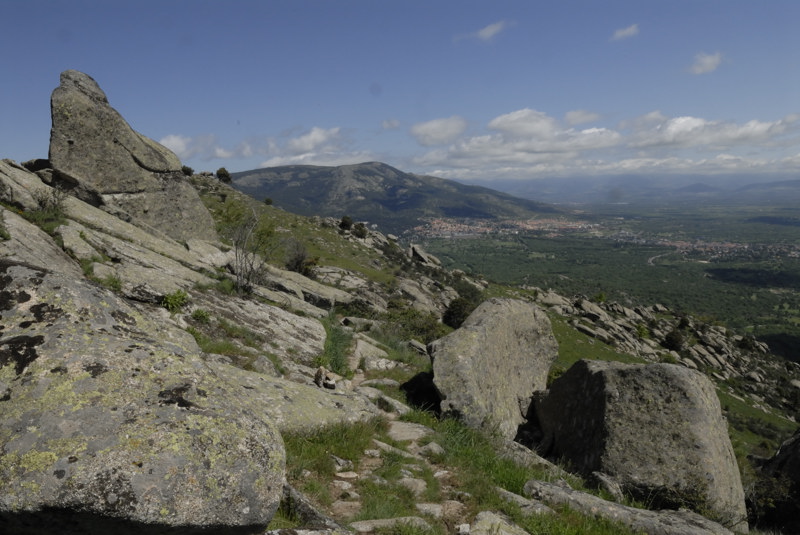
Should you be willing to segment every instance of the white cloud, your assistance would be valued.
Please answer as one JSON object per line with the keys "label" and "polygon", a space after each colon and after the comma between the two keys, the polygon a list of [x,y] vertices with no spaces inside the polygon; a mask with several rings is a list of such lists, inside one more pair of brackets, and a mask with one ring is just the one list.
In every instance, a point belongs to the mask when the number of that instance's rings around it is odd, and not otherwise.
{"label": "white cloud", "polygon": [[556,120],[543,113],[529,108],[526,108],[499,116],[489,122],[488,126],[490,129],[497,130],[509,135],[539,138],[547,138],[553,136],[556,131]]}
{"label": "white cloud", "polygon": [[596,121],[601,118],[599,114],[595,113],[585,110],[575,110],[569,111],[565,114],[565,119],[568,125],[573,125],[582,124]]}
{"label": "white cloud", "polygon": [[686,116],[669,118],[659,115],[651,117],[650,123],[644,121],[637,123],[641,127],[631,135],[629,143],[631,147],[650,147],[663,146],[696,147],[702,146],[725,147],[747,144],[771,143],[790,131],[798,119],[794,114],[776,121],[768,122],[752,120],[742,124],[720,121],[711,121],[701,118]]}
{"label": "white cloud", "polygon": [[442,118],[416,124],[412,126],[410,132],[420,145],[426,146],[430,146],[446,144],[453,141],[466,131],[467,127],[467,121],[463,118],[459,116],[452,116],[448,118]]}
{"label": "white cloud", "polygon": [[340,128],[336,127],[328,129],[324,129],[319,127],[314,127],[308,132],[298,137],[290,139],[286,144],[286,147],[290,153],[297,155],[314,152],[327,147],[334,148],[338,143],[340,139]]}
{"label": "white cloud", "polygon": [[615,31],[611,38],[612,41],[622,40],[638,35],[639,31],[638,24],[633,24],[625,28],[619,29]]}
{"label": "white cloud", "polygon": [[388,119],[382,121],[381,125],[384,130],[391,130],[396,129],[400,127],[400,121],[396,119]]}
{"label": "white cloud", "polygon": [[713,54],[708,54],[700,52],[695,56],[695,60],[689,70],[694,74],[704,74],[712,72],[718,68],[723,58],[721,53],[717,52]]}
{"label": "white cloud", "polygon": [[459,35],[454,38],[455,42],[466,39],[476,39],[485,42],[489,42],[512,25],[512,23],[505,21],[498,21],[482,28],[475,32]]}
{"label": "white cloud", "polygon": [[477,32],[477,37],[481,40],[486,42],[490,41],[497,35],[503,31],[506,27],[507,23],[503,21],[499,21],[489,25],[483,28]]}
{"label": "white cloud", "polygon": [[177,155],[180,159],[184,159],[190,157],[190,152],[189,147],[191,142],[191,138],[175,134],[170,134],[161,139],[159,142]]}
{"label": "white cloud", "polygon": [[[570,126],[568,120],[562,123],[543,112],[526,108],[498,116],[487,123],[488,133],[460,138],[448,145],[435,148],[415,158],[413,164],[426,168],[425,172],[446,178],[476,179],[507,178],[529,178],[538,176],[589,175],[638,172],[645,173],[709,173],[781,170],[790,169],[800,156],[786,156],[778,153],[782,147],[797,147],[800,118],[794,114],[773,122],[753,120],[742,123],[709,120],[693,116],[668,117],[657,110],[621,123],[618,129],[598,127],[579,129]],[[583,112],[571,115],[573,121],[583,117]]]}
{"label": "white cloud", "polygon": [[243,143],[232,149],[226,149],[220,146],[216,137],[212,134],[206,134],[193,137],[184,136],[179,134],[170,134],[161,139],[159,142],[171,150],[182,160],[187,160],[193,158],[198,158],[203,160],[218,159],[227,159],[248,156],[252,149],[247,143]]}

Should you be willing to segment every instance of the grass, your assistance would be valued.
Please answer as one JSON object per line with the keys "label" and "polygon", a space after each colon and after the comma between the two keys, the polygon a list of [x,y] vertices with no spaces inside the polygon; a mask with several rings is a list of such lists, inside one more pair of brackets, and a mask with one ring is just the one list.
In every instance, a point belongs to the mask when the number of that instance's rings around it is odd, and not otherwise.
{"label": "grass", "polygon": [[353,337],[351,333],[340,326],[336,320],[335,316],[331,315],[322,322],[325,328],[327,334],[323,353],[316,358],[314,364],[317,366],[322,366],[342,376],[351,376],[353,372],[349,369],[348,358]]}
{"label": "grass", "polygon": [[[416,410],[402,419],[430,426],[435,433],[429,438],[443,446],[445,453],[431,459],[431,466],[396,453],[381,452],[382,465],[373,471],[375,478],[361,478],[356,484],[363,507],[351,521],[419,515],[415,503],[437,503],[449,498],[453,492],[461,496],[467,508],[463,516],[466,521],[482,510],[500,511],[531,534],[565,534],[616,535],[633,533],[624,526],[608,520],[592,518],[563,507],[557,509],[558,515],[525,516],[517,506],[502,499],[496,490],[498,486],[520,495],[529,478],[551,480],[554,476],[545,470],[521,466],[497,455],[493,438],[451,419],[438,420],[432,414]],[[351,424],[337,424],[304,432],[291,432],[284,436],[287,454],[287,479],[318,504],[330,505],[334,498],[329,491],[328,484],[334,477],[337,469],[332,456],[351,461],[355,471],[359,470],[365,450],[373,447],[372,437],[391,443],[386,436],[387,422],[381,419]],[[432,533],[443,535],[450,531],[442,520],[428,519],[433,528],[430,532],[418,528],[398,527],[381,533]],[[426,481],[428,489],[419,497],[397,482],[409,472]],[[432,473],[440,468],[453,472],[451,483],[454,487],[445,493]],[[570,482],[574,488],[582,488],[581,479],[574,478]],[[281,516],[277,522],[288,522]]]}

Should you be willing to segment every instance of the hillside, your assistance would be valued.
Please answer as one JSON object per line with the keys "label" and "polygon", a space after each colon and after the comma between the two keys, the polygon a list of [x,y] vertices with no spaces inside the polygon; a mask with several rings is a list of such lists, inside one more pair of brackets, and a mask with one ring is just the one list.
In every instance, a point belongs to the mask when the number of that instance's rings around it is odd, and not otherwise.
{"label": "hillside", "polygon": [[338,217],[304,217],[258,201],[205,174],[189,174],[168,150],[132,131],[89,76],[67,70],[54,94],[51,160],[0,161],[0,530],[17,535],[202,535],[271,535],[373,533],[381,535],[598,534],[730,535],[758,522],[795,533],[798,488],[796,439],[766,460],[797,425],[786,413],[800,387],[797,368],[769,354],[766,345],[658,304],[626,305],[566,296],[539,288],[498,286],[445,267],[416,244],[405,248],[381,232],[352,233],[338,227]]}
{"label": "hillside", "polygon": [[286,166],[231,173],[232,185],[239,190],[259,200],[270,198],[275,205],[288,211],[307,216],[318,215],[340,218],[346,214],[355,220],[378,224],[381,231],[398,234],[418,224],[423,218],[468,218],[498,220],[509,219],[527,219],[537,215],[558,213],[558,209],[546,204],[519,198],[484,187],[465,185],[454,181],[403,172],[383,163],[368,162],[359,164],[334,167],[312,166]]}

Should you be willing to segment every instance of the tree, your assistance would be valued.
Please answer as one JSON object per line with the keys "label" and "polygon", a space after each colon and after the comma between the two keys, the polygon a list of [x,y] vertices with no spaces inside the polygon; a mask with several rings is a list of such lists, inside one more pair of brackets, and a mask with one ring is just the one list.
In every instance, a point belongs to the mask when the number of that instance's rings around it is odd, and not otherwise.
{"label": "tree", "polygon": [[683,348],[684,342],[684,337],[680,330],[676,328],[671,331],[666,335],[662,344],[664,347],[670,350],[679,351]]}
{"label": "tree", "polygon": [[313,272],[319,261],[319,257],[311,257],[308,252],[304,244],[294,238],[289,238],[285,243],[286,256],[285,265],[286,269],[299,273],[307,277],[311,277],[315,274]]}
{"label": "tree", "polygon": [[360,239],[365,239],[368,235],[368,230],[363,223],[356,223],[352,228],[352,234],[356,237]]}
{"label": "tree", "polygon": [[353,224],[353,220],[350,216],[344,215],[339,223],[339,227],[341,230],[348,231],[352,228]]}
{"label": "tree", "polygon": [[187,176],[191,176],[194,174],[194,170],[190,167],[185,165],[183,165],[181,169],[183,174]]}
{"label": "tree", "polygon": [[274,229],[271,223],[264,217],[259,217],[254,208],[250,207],[239,201],[228,199],[223,206],[220,228],[221,234],[232,242],[234,253],[234,262],[232,268],[236,278],[234,282],[237,290],[242,293],[248,293],[252,291],[253,285],[261,282],[266,268],[268,258],[276,246],[274,242]]}
{"label": "tree", "polygon": [[231,182],[231,176],[227,169],[223,167],[222,167],[217,170],[216,175],[219,180],[223,182],[227,183]]}

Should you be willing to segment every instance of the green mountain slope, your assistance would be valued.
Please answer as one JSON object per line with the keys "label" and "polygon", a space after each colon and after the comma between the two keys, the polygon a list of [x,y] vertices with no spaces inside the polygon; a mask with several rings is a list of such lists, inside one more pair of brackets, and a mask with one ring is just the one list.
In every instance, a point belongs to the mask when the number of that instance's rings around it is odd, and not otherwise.
{"label": "green mountain slope", "polygon": [[483,187],[466,185],[441,178],[406,173],[381,162],[369,162],[360,164],[332,167],[298,165],[259,169],[231,174],[233,187],[260,200],[269,198],[279,207],[298,214],[337,217],[348,215],[354,219],[378,224],[383,232],[399,233],[418,224],[422,218],[438,218],[515,219],[532,217],[544,213],[557,213],[558,209],[543,203],[522,199]]}

